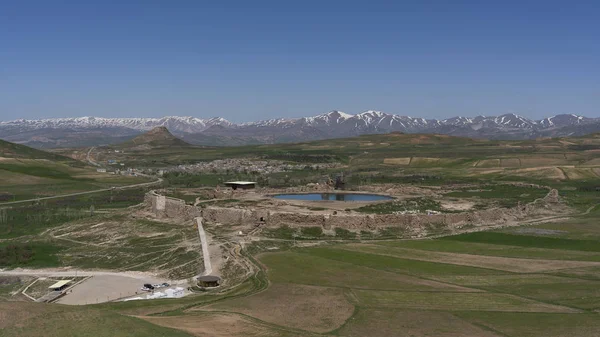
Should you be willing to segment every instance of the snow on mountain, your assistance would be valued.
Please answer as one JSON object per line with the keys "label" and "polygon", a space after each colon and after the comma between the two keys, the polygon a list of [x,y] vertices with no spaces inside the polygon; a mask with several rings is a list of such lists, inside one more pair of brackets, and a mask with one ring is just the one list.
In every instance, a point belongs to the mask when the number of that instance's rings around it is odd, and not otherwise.
{"label": "snow on mountain", "polygon": [[539,120],[538,124],[542,127],[547,128],[552,128],[569,126],[582,124],[590,122],[591,119],[583,116],[579,116],[574,114],[561,114]]}
{"label": "snow on mountain", "polygon": [[237,126],[242,127],[274,127],[283,126],[295,123],[300,119],[289,119],[281,118],[279,119],[272,119],[253,122],[248,122],[237,125]]}
{"label": "snow on mountain", "polygon": [[468,117],[456,116],[458,117],[454,117],[446,119],[440,121],[442,125],[462,126],[473,124],[473,119]]}
{"label": "snow on mountain", "polygon": [[222,126],[229,127],[235,126],[235,124],[231,122],[224,118],[220,117],[214,117],[204,121],[204,123],[208,126],[218,125]]}
{"label": "snow on mountain", "polygon": [[561,131],[556,130],[569,127],[571,133],[576,132],[572,129],[586,126],[584,130],[600,129],[600,119],[584,117],[572,114],[557,115],[536,121],[514,114],[506,114],[498,116],[487,116],[467,117],[459,116],[440,120],[391,114],[379,111],[369,110],[354,115],[334,110],[317,116],[288,119],[282,118],[236,124],[220,117],[206,119],[191,117],[168,116],[160,118],[119,118],[85,117],[30,120],[20,119],[0,123],[0,137],[26,142],[31,140],[32,135],[41,136],[55,135],[57,131],[75,132],[80,136],[88,130],[101,131],[108,136],[123,136],[138,132],[144,132],[160,126],[166,127],[172,132],[181,136],[204,133],[226,137],[237,137],[241,139],[248,137],[268,138],[267,134],[279,136],[273,138],[300,141],[325,138],[348,137],[368,133],[404,132],[409,133],[425,132],[432,133],[441,133],[471,137],[491,137],[500,138],[510,135],[511,139],[534,137],[551,132],[559,135]]}
{"label": "snow on mountain", "polygon": [[512,113],[503,115],[493,118],[493,123],[499,126],[510,128],[514,128],[529,129],[533,128],[536,124],[536,122],[521,116]]}
{"label": "snow on mountain", "polygon": [[355,116],[336,110],[334,110],[327,113],[312,117],[305,117],[301,119],[304,124],[311,126],[325,126],[338,125]]}
{"label": "snow on mountain", "polygon": [[537,126],[537,122],[515,114],[503,114],[505,115],[487,117],[483,116],[471,117],[465,117],[459,116],[446,119],[440,121],[442,125],[459,126],[466,126],[475,129],[484,127],[489,128],[508,128],[531,129]]}
{"label": "snow on mountain", "polygon": [[369,110],[355,115],[357,119],[364,121],[366,124],[370,124],[373,120],[378,120],[386,116],[386,114],[382,112],[378,111]]}
{"label": "snow on mountain", "polygon": [[166,126],[170,131],[191,133],[200,132],[214,125],[220,125],[229,127],[234,125],[225,119],[218,117],[207,119],[203,119],[191,117],[168,116],[160,118],[114,118],[92,117],[63,118],[32,120],[21,119],[7,122],[0,122],[0,126],[14,126],[23,127],[29,129],[77,129],[100,128],[127,128],[135,130],[146,131],[159,126]]}

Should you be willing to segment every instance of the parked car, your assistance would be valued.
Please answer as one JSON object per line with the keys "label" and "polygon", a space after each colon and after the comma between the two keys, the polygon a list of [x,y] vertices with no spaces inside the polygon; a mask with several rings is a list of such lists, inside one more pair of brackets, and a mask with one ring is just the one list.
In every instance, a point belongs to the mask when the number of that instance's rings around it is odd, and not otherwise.
{"label": "parked car", "polygon": [[151,291],[155,289],[155,287],[151,284],[144,284],[142,288],[140,289],[143,291]]}
{"label": "parked car", "polygon": [[163,283],[159,284],[153,284],[154,289],[155,288],[160,288],[167,287],[171,286],[167,283]]}

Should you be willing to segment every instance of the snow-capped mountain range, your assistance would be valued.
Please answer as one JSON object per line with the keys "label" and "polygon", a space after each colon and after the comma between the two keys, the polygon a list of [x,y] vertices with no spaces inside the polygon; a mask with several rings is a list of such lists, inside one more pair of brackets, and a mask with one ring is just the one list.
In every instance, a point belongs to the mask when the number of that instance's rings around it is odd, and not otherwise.
{"label": "snow-capped mountain range", "polygon": [[[404,132],[409,133],[437,133],[482,138],[507,139],[525,139],[543,136],[561,136],[578,135],[582,132],[595,132],[596,128],[600,131],[600,119],[581,116],[573,114],[562,114],[538,120],[533,120],[514,114],[507,114],[499,116],[456,117],[440,120],[398,115],[371,110],[352,115],[339,111],[332,111],[316,116],[291,119],[275,119],[237,124],[220,117],[205,119],[190,117],[171,116],[160,118],[116,118],[88,117],[29,120],[20,119],[11,121],[0,122],[0,138],[39,147],[72,146],[71,141],[60,140],[62,133],[65,139],[72,138],[82,140],[85,145],[99,145],[131,137],[159,126],[165,126],[173,133],[191,143],[211,145],[239,145],[249,143],[266,143],[300,141],[353,136],[370,133]],[[579,131],[578,126],[584,126],[584,131]]]}
{"label": "snow-capped mountain range", "polygon": [[127,128],[135,130],[145,131],[150,130],[158,126],[164,126],[175,131],[190,133],[200,132],[214,125],[233,126],[232,123],[223,118],[218,118],[202,119],[194,117],[187,117],[169,116],[160,118],[114,118],[92,117],[62,118],[31,120],[20,119],[6,122],[0,122],[0,127],[7,126],[13,126],[34,129],[62,129],[67,128],[71,129],[94,128]]}

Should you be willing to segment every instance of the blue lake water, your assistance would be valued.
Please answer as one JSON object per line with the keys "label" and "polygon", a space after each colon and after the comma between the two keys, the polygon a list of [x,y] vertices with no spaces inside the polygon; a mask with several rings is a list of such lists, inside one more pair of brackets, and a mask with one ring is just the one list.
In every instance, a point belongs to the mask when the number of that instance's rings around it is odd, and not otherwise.
{"label": "blue lake water", "polygon": [[383,195],[367,194],[339,193],[311,193],[307,194],[281,194],[273,196],[277,199],[292,200],[319,201],[327,200],[332,201],[374,201],[389,200],[393,199],[392,197]]}

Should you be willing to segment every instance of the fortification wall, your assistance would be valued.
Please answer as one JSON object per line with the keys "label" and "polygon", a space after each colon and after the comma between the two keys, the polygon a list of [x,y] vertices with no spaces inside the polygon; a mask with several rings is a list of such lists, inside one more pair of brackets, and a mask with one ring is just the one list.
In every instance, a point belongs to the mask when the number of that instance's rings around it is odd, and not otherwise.
{"label": "fortification wall", "polygon": [[256,223],[264,223],[268,226],[277,226],[286,225],[296,227],[320,226],[324,229],[341,228],[351,230],[372,230],[381,228],[398,227],[409,235],[422,233],[429,228],[440,228],[455,229],[467,226],[471,226],[501,224],[526,218],[535,215],[552,214],[560,201],[557,190],[550,190],[546,197],[527,204],[508,209],[504,208],[498,208],[458,213],[434,214],[368,214],[346,213],[330,214],[289,212],[258,209],[228,208],[211,206],[204,208],[188,205],[182,200],[162,196],[152,191],[146,195],[146,205],[152,209],[156,216],[169,218],[182,217],[187,219],[200,216],[209,222],[236,225],[240,225]]}
{"label": "fortification wall", "polygon": [[201,210],[201,215],[206,221],[227,224],[241,224],[249,222],[257,222],[260,218],[253,211],[244,209],[232,208],[213,207],[209,207]]}
{"label": "fortification wall", "polygon": [[150,208],[153,213],[158,217],[165,218],[177,218],[192,219],[201,215],[200,210],[196,207],[187,204],[181,199],[172,198],[157,194],[155,191],[150,191],[145,196],[145,205]]}

